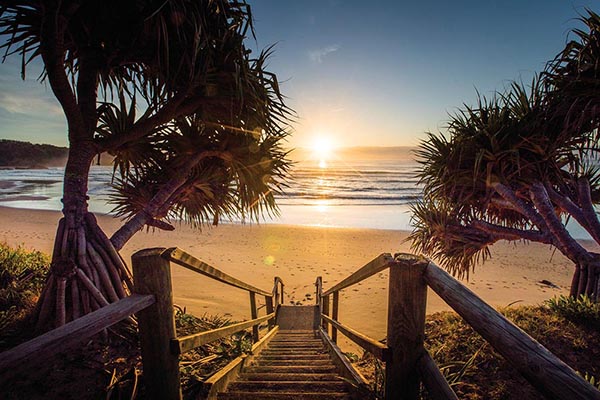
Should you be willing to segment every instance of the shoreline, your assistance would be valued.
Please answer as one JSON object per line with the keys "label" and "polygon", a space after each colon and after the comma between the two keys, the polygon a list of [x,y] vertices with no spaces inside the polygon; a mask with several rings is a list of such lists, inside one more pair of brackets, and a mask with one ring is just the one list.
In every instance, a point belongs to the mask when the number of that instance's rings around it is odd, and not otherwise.
{"label": "shoreline", "polygon": [[[382,253],[410,252],[410,245],[404,241],[408,231],[271,224],[251,225],[226,224],[199,231],[177,223],[175,232],[138,232],[120,252],[128,264],[134,251],[149,247],[178,247],[207,263],[255,286],[270,291],[273,286],[273,276],[279,276],[285,281],[286,305],[291,301],[314,305],[316,276],[322,275],[326,290]],[[497,243],[492,249],[492,258],[476,268],[469,281],[461,282],[494,307],[502,307],[516,302],[520,304],[539,304],[550,297],[568,293],[573,268],[572,263],[558,252],[553,253],[548,246],[532,243],[526,244]],[[235,319],[250,319],[250,311],[246,292],[219,283],[175,265],[172,269],[175,304],[196,315],[219,314]],[[339,320],[345,324],[375,338],[384,337],[387,311],[387,272],[382,272],[340,293]],[[56,226],[61,216],[61,212],[46,210],[31,210],[0,206],[0,240],[10,245],[51,253]],[[109,236],[120,226],[120,221],[114,217],[97,214],[98,223]],[[450,309],[447,305],[429,290],[427,314]],[[542,280],[549,281],[557,287],[541,284]],[[585,242],[586,246],[597,246],[592,242]]]}

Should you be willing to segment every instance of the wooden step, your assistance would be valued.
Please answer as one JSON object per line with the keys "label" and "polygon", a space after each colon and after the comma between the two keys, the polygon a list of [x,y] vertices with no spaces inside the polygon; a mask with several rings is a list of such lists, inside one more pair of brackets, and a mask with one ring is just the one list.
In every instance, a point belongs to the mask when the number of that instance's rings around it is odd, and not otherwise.
{"label": "wooden step", "polygon": [[290,373],[245,373],[240,374],[238,382],[245,381],[335,381],[339,379],[338,375],[330,373],[298,373],[294,372]]}
{"label": "wooden step", "polygon": [[253,381],[237,381],[229,385],[227,392],[244,391],[261,391],[266,392],[270,391],[281,392],[295,392],[300,393],[307,392],[330,393],[343,393],[347,392],[347,383],[341,380],[336,380],[332,381]]}
{"label": "wooden step", "polygon": [[303,352],[311,353],[309,352],[318,353],[326,353],[325,346],[320,346],[318,347],[268,347],[264,350],[260,352],[260,354],[277,353],[299,353]]}
{"label": "wooden step", "polygon": [[276,340],[271,340],[270,344],[280,345],[281,344],[296,344],[300,343],[311,344],[315,344],[322,343],[322,340],[314,338],[287,337],[289,338],[280,338]]}
{"label": "wooden step", "polygon": [[273,359],[253,360],[253,366],[257,366],[258,363],[261,366],[287,366],[291,365],[306,366],[329,366],[333,365],[332,361],[328,358],[329,359],[307,360],[296,360],[292,362],[288,359]]}
{"label": "wooden step", "polygon": [[[283,399],[298,400],[352,399],[349,393],[350,385],[339,376],[337,368],[334,364],[320,335],[316,330],[280,330],[267,345],[238,376],[237,380],[230,383],[225,392],[218,393],[218,399],[233,400],[279,400]],[[304,323],[299,318],[312,318],[314,308],[290,308],[287,323],[288,327],[302,327]],[[291,315],[297,311],[302,315]]]}
{"label": "wooden step", "polygon": [[291,362],[302,361],[325,360],[330,360],[329,354],[314,354],[310,355],[302,354],[267,354],[263,355],[262,352],[257,359],[258,364],[259,363],[264,360],[266,361],[273,360],[287,360]]}
{"label": "wooden step", "polygon": [[304,366],[300,365],[270,366],[251,366],[243,370],[248,373],[295,373],[299,374],[310,373],[331,373],[336,372],[336,368],[333,364],[331,365],[310,365]]}
{"label": "wooden step", "polygon": [[237,391],[235,392],[231,392],[219,393],[218,398],[220,400],[339,400],[350,400],[351,398],[349,394],[345,393],[330,393],[308,392],[299,393],[297,392],[276,392],[278,393],[259,391],[261,392],[241,391]]}
{"label": "wooden step", "polygon": [[324,345],[322,341],[295,341],[291,342],[283,341],[281,342],[273,342],[269,343],[269,348],[292,347],[323,347],[323,344]]}
{"label": "wooden step", "polygon": [[305,330],[299,329],[292,329],[294,330],[280,328],[278,334],[282,335],[289,334],[318,334],[318,330],[312,329],[303,329]]}
{"label": "wooden step", "polygon": [[328,354],[326,350],[322,347],[311,348],[301,347],[297,349],[293,348],[273,349],[267,349],[260,352],[260,354],[318,354]]}

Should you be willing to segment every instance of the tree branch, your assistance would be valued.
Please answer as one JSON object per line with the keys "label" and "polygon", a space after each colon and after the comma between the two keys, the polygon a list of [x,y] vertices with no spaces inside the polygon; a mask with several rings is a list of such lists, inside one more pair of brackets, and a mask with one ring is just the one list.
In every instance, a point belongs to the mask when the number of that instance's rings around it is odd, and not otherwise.
{"label": "tree branch", "polygon": [[595,241],[600,244],[600,222],[596,213],[591,196],[591,191],[589,181],[583,177],[577,180],[577,185],[579,197],[579,201],[583,215],[583,216],[589,227],[588,231]]}
{"label": "tree branch", "polygon": [[[564,196],[557,192],[549,185],[545,185],[551,201],[561,208],[570,215],[600,244],[600,230],[594,231],[582,209],[568,197]],[[596,218],[596,223],[600,229],[600,226]],[[581,194],[580,196],[580,202],[583,201]]]}
{"label": "tree branch", "polygon": [[495,240],[493,241],[504,240],[512,241],[519,240],[525,240],[542,243],[553,245],[555,244],[551,236],[538,231],[524,230],[506,227],[489,223],[481,220],[478,220],[471,223],[471,226],[487,233],[493,236]]}
{"label": "tree branch", "polygon": [[78,135],[85,130],[85,125],[75,97],[64,68],[64,38],[63,31],[58,27],[66,21],[59,21],[59,5],[54,1],[47,1],[45,6],[41,29],[40,46],[41,55],[45,65],[48,79],[52,90],[64,111],[69,130],[69,141],[74,136]]}
{"label": "tree branch", "polygon": [[85,125],[85,139],[92,139],[94,131],[97,125],[98,115],[96,107],[98,79],[98,71],[95,65],[95,62],[85,55],[82,55],[79,60],[79,66],[77,84],[77,100],[79,105],[79,109]]}
{"label": "tree branch", "polygon": [[582,261],[591,259],[589,253],[575,240],[570,235],[562,222],[556,214],[547,192],[543,184],[539,182],[536,182],[531,185],[530,192],[532,200],[540,215],[546,223],[550,231],[560,245],[561,251],[574,262],[579,263]]}
{"label": "tree branch", "polygon": [[231,156],[229,153],[220,151],[207,151],[199,153],[194,157],[189,159],[185,166],[181,167],[176,175],[170,178],[166,184],[158,191],[142,210],[138,212],[113,234],[110,240],[116,249],[120,250],[131,237],[145,225],[156,217],[164,210],[167,202],[173,202],[172,194],[176,192],[181,186],[185,184],[189,176],[189,171],[203,160],[210,157],[217,157],[231,162]]}
{"label": "tree branch", "polygon": [[185,99],[189,90],[186,93],[182,93],[175,96],[163,107],[150,117],[136,122],[129,132],[111,136],[99,142],[102,151],[107,151],[115,149],[129,142],[142,138],[156,127],[165,124],[178,117],[189,115],[196,111],[201,105],[214,102],[216,98],[201,97],[197,97],[190,99]]}
{"label": "tree branch", "polygon": [[536,212],[534,208],[521,199],[517,197],[513,190],[499,182],[496,182],[491,185],[498,194],[511,204],[512,204],[515,210],[519,212],[527,218],[542,231],[549,229],[543,218]]}

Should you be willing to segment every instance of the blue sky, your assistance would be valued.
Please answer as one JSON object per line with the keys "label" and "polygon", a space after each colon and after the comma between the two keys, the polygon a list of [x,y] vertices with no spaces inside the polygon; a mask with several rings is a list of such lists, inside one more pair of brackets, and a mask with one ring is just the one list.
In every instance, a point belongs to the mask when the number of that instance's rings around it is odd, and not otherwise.
{"label": "blue sky", "polygon": [[[588,0],[508,0],[452,1],[434,0],[408,1],[278,0],[249,0],[254,14],[257,40],[248,42],[251,47],[260,49],[276,43],[269,67],[283,81],[282,90],[299,117],[290,146],[310,146],[318,138],[326,138],[336,146],[388,146],[417,144],[426,131],[437,131],[443,127],[448,115],[464,103],[473,104],[477,90],[487,95],[506,86],[514,79],[530,80],[533,73],[542,70],[546,62],[565,46],[569,30],[580,25],[575,19],[587,7],[600,11],[595,2]],[[0,68],[0,137],[66,146],[66,128],[63,115],[49,88],[35,80],[39,71],[30,71],[25,82],[19,78],[19,57],[7,60]]]}

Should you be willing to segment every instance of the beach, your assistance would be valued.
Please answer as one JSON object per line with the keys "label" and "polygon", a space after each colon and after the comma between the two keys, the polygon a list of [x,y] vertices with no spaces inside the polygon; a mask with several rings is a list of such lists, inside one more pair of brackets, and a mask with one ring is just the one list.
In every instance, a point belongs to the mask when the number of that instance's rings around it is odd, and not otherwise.
{"label": "beach", "polygon": [[[314,304],[316,276],[323,276],[324,290],[330,287],[382,253],[410,252],[410,244],[405,242],[408,232],[396,230],[388,230],[279,225],[275,224],[253,225],[225,224],[200,231],[178,224],[173,232],[138,232],[120,252],[129,263],[132,254],[141,249],[153,247],[177,247],[226,273],[266,290],[271,290],[274,276],[280,276],[285,284],[285,303]],[[498,243],[492,247],[492,258],[480,265],[464,284],[493,306],[502,307],[511,304],[538,304],[554,296],[568,293],[573,266],[564,256],[545,245]],[[225,315],[235,320],[251,318],[247,292],[217,282],[172,264],[172,272],[175,304],[196,315],[211,314]],[[339,321],[376,339],[385,337],[387,297],[387,273],[383,272],[341,292],[340,299]],[[34,210],[0,207],[0,240],[10,245],[51,253],[56,226],[62,213],[56,211]],[[121,225],[119,220],[107,215],[98,215],[98,222],[109,236]],[[431,313],[449,309],[447,305],[429,290],[427,312]],[[592,242],[584,242],[585,247],[592,246]],[[554,286],[540,282],[550,281]]]}

